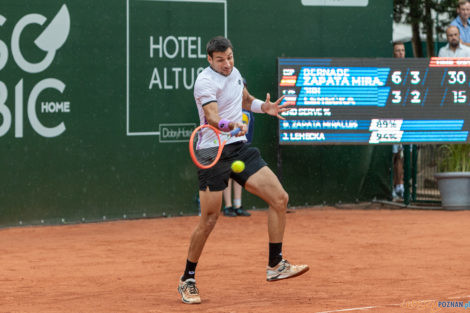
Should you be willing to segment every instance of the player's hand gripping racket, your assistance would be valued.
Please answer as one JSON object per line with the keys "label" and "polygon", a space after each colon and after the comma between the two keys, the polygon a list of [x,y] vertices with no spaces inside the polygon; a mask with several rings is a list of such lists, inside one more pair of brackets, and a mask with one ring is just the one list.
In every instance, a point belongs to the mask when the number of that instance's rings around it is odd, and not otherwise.
{"label": "player's hand gripping racket", "polygon": [[198,127],[192,132],[189,142],[189,149],[191,157],[196,166],[202,169],[207,169],[212,167],[219,161],[224,147],[226,143],[231,137],[236,135],[240,132],[240,128],[236,128],[229,132],[223,132],[210,125],[206,124]]}

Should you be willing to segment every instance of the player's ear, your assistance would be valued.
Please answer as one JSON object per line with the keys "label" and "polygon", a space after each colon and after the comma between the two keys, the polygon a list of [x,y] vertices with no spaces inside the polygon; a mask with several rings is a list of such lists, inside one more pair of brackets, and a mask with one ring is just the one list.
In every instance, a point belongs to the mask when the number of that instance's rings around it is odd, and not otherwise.
{"label": "player's ear", "polygon": [[207,61],[212,65],[212,58],[208,53],[207,57]]}

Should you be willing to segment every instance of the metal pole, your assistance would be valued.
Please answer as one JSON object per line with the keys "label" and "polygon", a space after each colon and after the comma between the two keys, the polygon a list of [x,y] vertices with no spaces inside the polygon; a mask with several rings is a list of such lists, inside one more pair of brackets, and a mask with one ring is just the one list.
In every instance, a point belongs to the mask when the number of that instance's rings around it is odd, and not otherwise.
{"label": "metal pole", "polygon": [[282,161],[281,146],[278,141],[277,148],[277,175],[280,182],[282,183]]}
{"label": "metal pole", "polygon": [[417,181],[418,153],[418,147],[415,143],[413,146],[412,144],[412,171],[411,175],[412,185],[412,190],[411,197],[413,202],[415,202],[417,197]]}
{"label": "metal pole", "polygon": [[404,157],[404,204],[406,205],[410,204],[410,171],[411,173],[410,164],[411,163],[410,156],[410,145],[405,145],[403,146],[404,150],[403,149]]}

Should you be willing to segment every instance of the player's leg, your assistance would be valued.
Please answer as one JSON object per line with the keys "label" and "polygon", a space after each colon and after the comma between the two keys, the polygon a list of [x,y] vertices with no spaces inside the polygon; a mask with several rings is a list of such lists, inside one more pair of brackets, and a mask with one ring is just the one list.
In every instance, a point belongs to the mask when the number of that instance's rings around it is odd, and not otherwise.
{"label": "player's leg", "polygon": [[288,199],[288,195],[280,183],[276,175],[267,167],[266,162],[262,159],[258,149],[245,144],[238,156],[241,161],[245,162],[245,170],[240,173],[232,173],[231,177],[245,187],[246,190],[258,196],[267,202],[269,206],[268,217],[268,222],[269,242],[282,243],[285,224],[285,217]]}
{"label": "player's leg", "polygon": [[251,216],[251,214],[242,208],[242,187],[238,182],[234,181],[233,182],[233,191],[234,195],[233,200],[233,207],[236,214],[236,215],[241,216]]}
{"label": "player's leg", "polygon": [[178,289],[184,303],[193,304],[201,303],[201,299],[199,295],[199,291],[196,287],[195,274],[195,270],[207,239],[214,227],[220,214],[220,208],[222,201],[222,191],[210,191],[208,187],[205,191],[200,191],[199,193],[201,209],[201,215],[198,224],[194,230],[191,237],[186,266],[184,273],[179,282]]}
{"label": "player's leg", "polygon": [[268,233],[270,242],[282,242],[285,228],[285,222],[288,199],[288,195],[280,183],[276,175],[266,166],[265,166],[249,177],[245,184],[245,189],[263,199],[269,205],[268,216]]}
{"label": "player's leg", "polygon": [[287,203],[289,198],[287,193],[282,186],[277,177],[266,165],[248,178],[245,184],[245,188],[250,192],[258,196],[267,202],[269,206],[268,215],[269,254],[269,262],[267,270],[267,281],[273,281],[294,277],[302,274],[308,271],[308,265],[292,265],[282,257],[282,244],[286,220]]}
{"label": "player's leg", "polygon": [[[196,267],[207,239],[212,231],[220,214],[220,210],[222,203],[222,193],[227,187],[231,172],[230,166],[233,159],[221,158],[215,166],[209,169],[202,169],[198,170],[199,187],[199,194],[201,210],[201,215],[198,223],[191,236],[185,271],[179,282],[178,290],[182,298],[183,302],[192,304],[201,302],[198,289],[196,287],[195,275]],[[223,153],[228,156],[239,150],[240,145],[226,145]]]}
{"label": "player's leg", "polygon": [[220,214],[220,209],[222,201],[222,191],[210,191],[208,189],[204,191],[199,192],[201,208],[201,216],[197,225],[192,234],[188,254],[188,259],[192,262],[198,262],[200,256],[206,241],[214,227]]}

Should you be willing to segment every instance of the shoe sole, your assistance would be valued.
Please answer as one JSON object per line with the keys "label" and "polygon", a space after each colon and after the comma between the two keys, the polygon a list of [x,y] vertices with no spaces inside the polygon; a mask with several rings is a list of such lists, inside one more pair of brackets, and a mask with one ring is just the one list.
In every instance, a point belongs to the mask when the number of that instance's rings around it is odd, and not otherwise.
{"label": "shoe sole", "polygon": [[267,278],[268,283],[269,282],[272,282],[282,280],[296,277],[301,275],[309,271],[309,267],[307,266],[306,268],[301,271],[296,273],[296,274],[286,277],[280,278],[270,278],[272,279]]}
{"label": "shoe sole", "polygon": [[183,299],[182,298],[182,303],[187,304],[201,304],[201,302],[192,302],[186,301]]}

